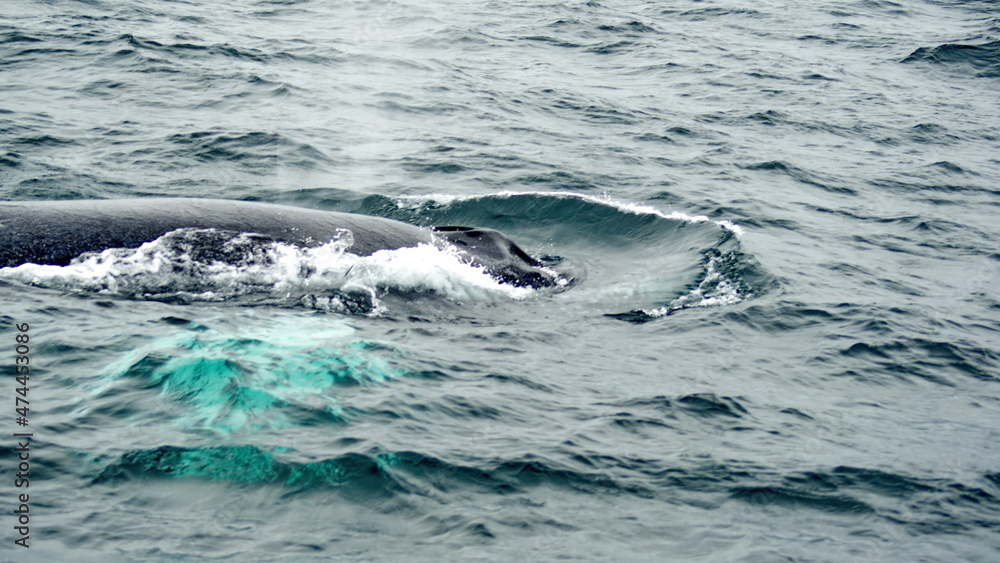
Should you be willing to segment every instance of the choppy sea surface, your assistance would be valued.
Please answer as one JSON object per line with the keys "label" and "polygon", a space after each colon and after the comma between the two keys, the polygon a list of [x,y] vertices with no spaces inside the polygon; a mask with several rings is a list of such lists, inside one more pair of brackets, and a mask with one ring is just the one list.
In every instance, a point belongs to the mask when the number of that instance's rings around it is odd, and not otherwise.
{"label": "choppy sea surface", "polygon": [[[508,286],[432,247],[404,249],[361,258],[339,245],[307,250],[276,245],[257,263],[193,265],[174,239],[82,258],[67,267],[28,265],[0,270],[0,363],[14,366],[16,324],[31,324],[30,426],[15,425],[15,377],[4,370],[0,407],[0,559],[18,561],[592,560],[597,561],[997,561],[1000,548],[1000,10],[986,0],[472,2],[408,1],[5,0],[0,6],[0,201],[166,196],[240,199],[377,215],[420,225],[463,224],[499,229],[567,276],[563,287],[534,290]],[[30,549],[15,546],[15,441],[11,432],[32,431]]]}

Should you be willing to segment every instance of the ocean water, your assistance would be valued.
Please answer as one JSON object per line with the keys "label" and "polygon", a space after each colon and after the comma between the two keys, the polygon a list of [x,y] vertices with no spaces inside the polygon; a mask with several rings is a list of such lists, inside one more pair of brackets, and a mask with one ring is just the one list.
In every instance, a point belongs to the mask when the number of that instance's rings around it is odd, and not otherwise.
{"label": "ocean water", "polygon": [[[252,0],[5,0],[0,6],[0,201],[167,196],[241,199],[378,215],[420,225],[465,224],[499,229],[565,277],[561,287],[533,290],[502,284],[445,252],[425,247],[356,257],[341,242],[306,250],[277,244],[238,264],[190,263],[183,237],[83,257],[67,267],[28,265],[0,270],[0,363],[14,367],[17,325],[30,324],[30,424],[17,426],[13,367],[1,381],[1,561],[548,561],[995,561],[1000,559],[1000,17],[996,1],[925,0],[500,2]],[[31,432],[30,489],[15,488],[17,432]],[[16,546],[18,493],[30,492],[30,549]]]}

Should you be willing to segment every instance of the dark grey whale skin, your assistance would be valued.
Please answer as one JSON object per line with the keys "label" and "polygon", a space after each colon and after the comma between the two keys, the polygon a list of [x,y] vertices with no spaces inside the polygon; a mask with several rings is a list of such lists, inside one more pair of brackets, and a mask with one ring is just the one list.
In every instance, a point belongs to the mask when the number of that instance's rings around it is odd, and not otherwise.
{"label": "dark grey whale skin", "polygon": [[26,263],[65,265],[82,254],[113,248],[134,248],[181,228],[213,229],[260,234],[279,241],[306,246],[320,245],[338,237],[338,228],[352,231],[354,243],[347,251],[363,256],[385,249],[412,247],[421,244],[449,244],[459,249],[475,264],[484,267],[490,274],[504,282],[519,286],[542,287],[555,285],[554,276],[502,234],[494,230],[463,227],[441,227],[440,232],[384,218],[356,214],[308,209],[276,204],[216,199],[172,198],[137,198],[114,200],[77,200],[0,202],[0,267],[10,267]]}

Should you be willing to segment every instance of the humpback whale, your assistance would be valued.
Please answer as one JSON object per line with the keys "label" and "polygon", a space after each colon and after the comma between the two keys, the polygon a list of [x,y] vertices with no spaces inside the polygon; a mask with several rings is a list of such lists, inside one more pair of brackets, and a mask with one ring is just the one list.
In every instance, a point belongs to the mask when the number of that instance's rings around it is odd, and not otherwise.
{"label": "humpback whale", "polygon": [[539,262],[501,233],[491,229],[455,226],[425,228],[385,218],[357,214],[309,209],[277,204],[217,199],[171,198],[136,198],[113,200],[75,200],[0,202],[0,267],[11,267],[26,263],[66,265],[82,254],[113,248],[135,248],[179,229],[205,229],[262,235],[276,241],[305,246],[317,246],[339,238],[341,228],[351,231],[353,242],[347,251],[363,257],[384,249],[396,249],[428,244],[453,246],[468,260],[502,282],[518,286],[539,288],[556,285],[556,277]]}

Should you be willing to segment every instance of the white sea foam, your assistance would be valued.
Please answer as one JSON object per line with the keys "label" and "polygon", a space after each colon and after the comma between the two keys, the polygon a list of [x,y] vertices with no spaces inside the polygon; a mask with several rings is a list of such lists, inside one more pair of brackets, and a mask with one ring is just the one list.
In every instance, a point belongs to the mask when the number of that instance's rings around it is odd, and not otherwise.
{"label": "white sea foam", "polygon": [[272,241],[253,241],[254,235],[238,235],[219,247],[225,252],[225,259],[198,257],[196,236],[212,231],[181,229],[134,249],[112,249],[82,256],[65,266],[29,264],[0,269],[0,277],[38,286],[71,291],[82,291],[129,297],[154,298],[174,297],[197,301],[218,301],[242,295],[263,294],[273,299],[300,299],[323,308],[343,309],[348,296],[365,296],[374,314],[382,311],[380,297],[388,291],[436,294],[457,301],[493,301],[499,299],[525,299],[535,290],[501,283],[489,275],[483,268],[472,265],[454,248],[422,244],[415,247],[378,251],[369,256],[359,256],[345,251],[351,244],[350,232],[343,232],[339,239],[320,246],[308,248]]}
{"label": "white sea foam", "polygon": [[681,309],[700,307],[731,305],[743,301],[746,296],[742,295],[737,285],[729,279],[719,270],[723,256],[714,256],[707,261],[705,268],[705,276],[699,284],[688,293],[673,300],[669,305],[643,312],[651,317],[660,317]]}

